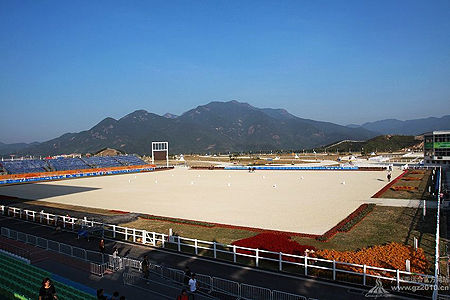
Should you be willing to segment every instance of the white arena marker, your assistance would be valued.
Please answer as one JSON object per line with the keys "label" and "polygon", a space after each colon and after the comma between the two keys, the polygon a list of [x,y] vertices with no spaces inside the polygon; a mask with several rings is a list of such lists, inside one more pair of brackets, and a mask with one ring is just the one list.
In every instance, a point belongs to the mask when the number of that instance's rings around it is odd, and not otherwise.
{"label": "white arena marker", "polygon": [[228,183],[228,187],[232,186],[230,185],[232,184]]}
{"label": "white arena marker", "polygon": [[135,174],[134,178],[136,179],[137,177]]}
{"label": "white arena marker", "polygon": [[159,183],[157,182],[159,181],[155,180],[155,184]]}
{"label": "white arena marker", "polygon": [[261,177],[264,179],[267,177],[263,176]]}
{"label": "white arena marker", "polygon": [[347,183],[344,181],[340,184],[345,185]]}
{"label": "white arena marker", "polygon": [[193,183],[195,182],[191,181],[191,185],[195,184]]}
{"label": "white arena marker", "polygon": [[200,178],[200,175],[196,176],[199,178]]}
{"label": "white arena marker", "polygon": [[300,179],[303,180],[304,178],[302,175]]}
{"label": "white arena marker", "polygon": [[127,180],[130,182],[128,183],[131,183],[131,179]]}
{"label": "white arena marker", "polygon": [[273,188],[276,188],[278,186],[275,184],[274,183]]}

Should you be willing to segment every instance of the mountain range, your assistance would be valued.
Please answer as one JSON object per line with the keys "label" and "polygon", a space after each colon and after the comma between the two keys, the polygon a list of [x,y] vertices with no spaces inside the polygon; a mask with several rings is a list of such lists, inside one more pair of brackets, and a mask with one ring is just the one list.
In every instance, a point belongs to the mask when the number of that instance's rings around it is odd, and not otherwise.
{"label": "mountain range", "polygon": [[245,103],[234,101],[227,102],[214,102],[194,108],[178,116],[168,113],[162,116],[143,110],[137,110],[117,120],[111,117],[106,118],[90,129],[77,133],[67,133],[57,138],[41,143],[24,144],[20,147],[12,148],[5,144],[0,144],[0,154],[4,155],[12,153],[22,155],[51,155],[75,153],[92,153],[106,147],[115,148],[128,153],[149,154],[152,141],[169,141],[169,149],[171,153],[197,153],[220,152],[263,151],[280,149],[289,150],[299,150],[323,146],[343,139],[366,140],[379,134],[376,130],[368,129],[364,125],[360,126],[343,126],[331,123],[300,118],[283,109],[257,108]]}
{"label": "mountain range", "polygon": [[450,130],[450,115],[446,115],[440,118],[433,117],[409,120],[402,121],[395,119],[388,119],[372,122],[368,122],[361,125],[357,125],[353,124],[347,125],[347,127],[354,128],[364,128],[371,131],[381,134],[413,135],[417,135],[432,131],[441,130]]}

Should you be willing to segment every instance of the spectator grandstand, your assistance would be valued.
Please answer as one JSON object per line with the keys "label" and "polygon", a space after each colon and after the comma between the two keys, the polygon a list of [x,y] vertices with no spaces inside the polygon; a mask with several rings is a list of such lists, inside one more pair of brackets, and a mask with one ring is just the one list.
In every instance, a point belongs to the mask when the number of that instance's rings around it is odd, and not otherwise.
{"label": "spectator grandstand", "polygon": [[[0,297],[3,299],[39,299],[39,290],[41,286],[42,279],[48,277],[52,277],[50,273],[42,269],[38,268],[23,261],[12,257],[3,253],[0,253]],[[73,300],[95,299],[95,297],[66,284],[59,282],[53,282],[59,299],[75,299]]]}
{"label": "spectator grandstand", "polygon": [[0,173],[15,174],[38,173],[52,171],[59,171],[76,170],[96,168],[104,168],[113,167],[130,166],[145,165],[145,162],[134,155],[122,155],[120,156],[86,157],[78,158],[66,158],[44,159],[35,159],[5,160],[0,162]]}
{"label": "spectator grandstand", "polygon": [[10,174],[35,173],[33,172],[44,172],[49,170],[49,167],[46,162],[47,161],[35,159],[30,159],[32,160],[22,160],[4,161],[1,163],[5,170]]}

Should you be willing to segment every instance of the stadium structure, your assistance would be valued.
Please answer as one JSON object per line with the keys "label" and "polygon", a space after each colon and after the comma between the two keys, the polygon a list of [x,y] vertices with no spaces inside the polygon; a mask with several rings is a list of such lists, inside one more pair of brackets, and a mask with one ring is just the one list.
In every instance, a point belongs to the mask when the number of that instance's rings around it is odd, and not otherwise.
{"label": "stadium structure", "polygon": [[[170,166],[168,142],[153,142],[151,164],[135,155],[62,157],[58,158],[1,160],[0,165],[1,232],[0,241],[0,292],[5,299],[36,299],[42,278],[51,278],[61,299],[94,299],[101,288],[109,297],[115,290],[129,299],[173,299],[188,286],[190,272],[196,272],[197,292],[194,299],[360,299],[377,296],[380,290],[385,295],[403,298],[445,297],[447,291],[448,257],[441,239],[440,208],[446,205],[447,169],[420,165],[414,155],[358,157],[353,154],[332,159],[324,154],[296,154],[274,159],[268,156],[257,163],[236,163],[221,157],[195,156],[196,161],[204,161],[203,165],[189,165],[189,158],[184,155],[183,164]],[[397,233],[383,231],[383,227],[398,228]],[[388,214],[400,218],[390,221]]]}

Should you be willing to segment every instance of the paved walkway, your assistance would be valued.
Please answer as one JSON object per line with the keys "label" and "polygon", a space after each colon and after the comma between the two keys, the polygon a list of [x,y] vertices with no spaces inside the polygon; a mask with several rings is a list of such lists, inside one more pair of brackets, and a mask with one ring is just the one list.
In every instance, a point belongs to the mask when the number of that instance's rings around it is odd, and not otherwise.
{"label": "paved walkway", "polygon": [[[357,286],[340,285],[335,282],[329,282],[307,278],[276,272],[267,271],[259,269],[210,260],[210,259],[177,253],[166,250],[115,241],[107,240],[106,245],[107,252],[111,252],[113,247],[118,247],[119,255],[136,258],[142,258],[145,253],[152,262],[174,268],[183,269],[187,266],[194,272],[263,287],[298,294],[317,299],[366,299],[365,294],[371,287],[364,288]],[[76,234],[68,232],[62,232],[56,233],[54,229],[42,225],[21,220],[8,218],[0,216],[0,226],[64,243],[83,248],[98,251],[98,239],[92,238],[89,242],[84,239],[76,239]],[[43,263],[44,268],[51,268],[60,273],[68,273],[70,279],[85,283],[87,279],[69,267],[61,268]],[[108,287],[107,280],[111,280],[111,287],[118,287],[123,284],[119,272],[110,278],[101,279],[97,286]],[[410,297],[399,297],[397,298],[412,299]]]}

